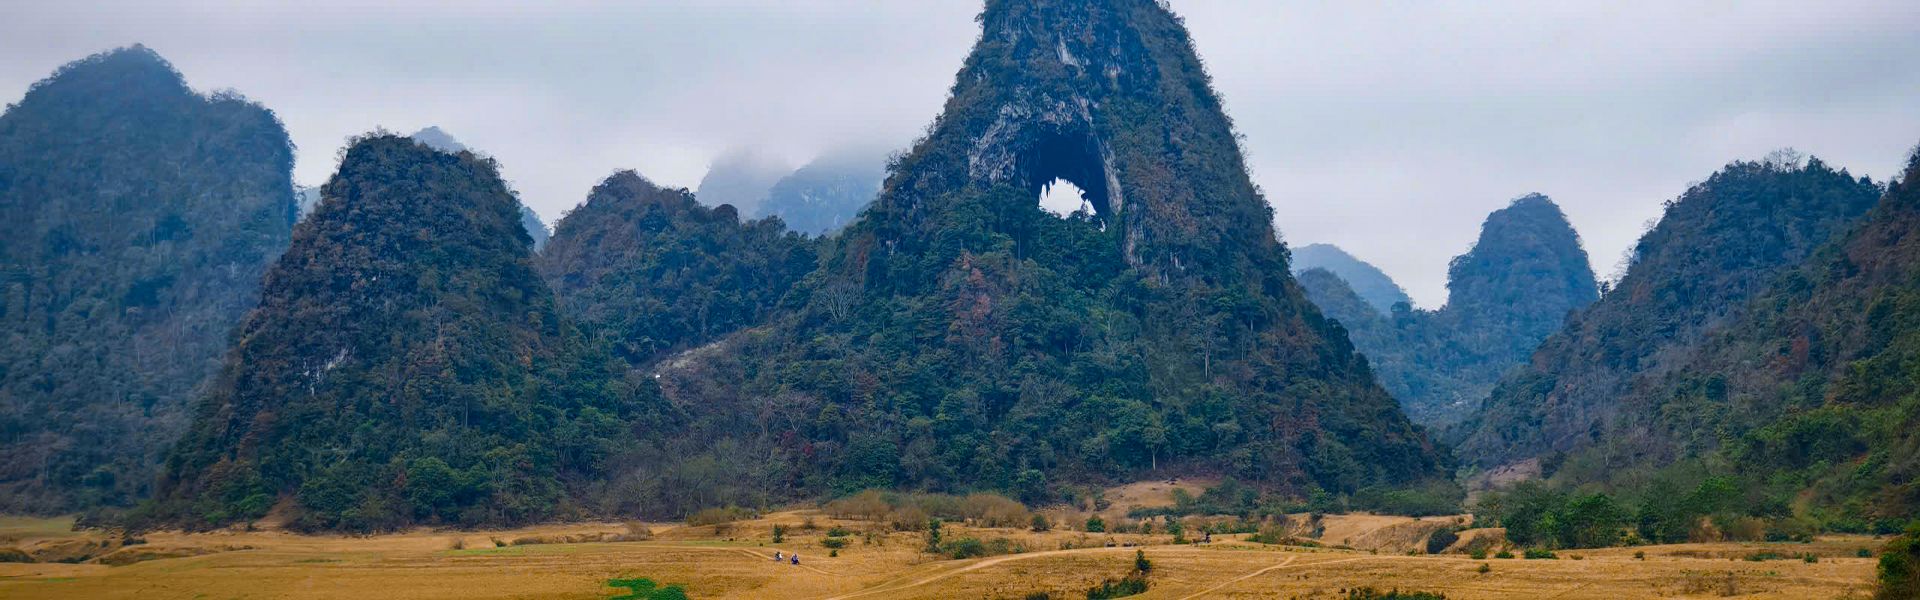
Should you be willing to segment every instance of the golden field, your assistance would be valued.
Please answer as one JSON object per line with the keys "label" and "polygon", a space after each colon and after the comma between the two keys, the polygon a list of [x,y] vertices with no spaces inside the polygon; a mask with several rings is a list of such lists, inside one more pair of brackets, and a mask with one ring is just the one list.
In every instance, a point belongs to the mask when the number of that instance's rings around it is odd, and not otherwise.
{"label": "golden field", "polygon": [[[1472,559],[1460,554],[1410,555],[1406,551],[1439,521],[1363,515],[1326,515],[1324,543],[1354,545],[1354,549],[1271,546],[1220,535],[1210,545],[1173,545],[1168,535],[1108,534],[947,525],[945,537],[1003,538],[1021,553],[952,561],[923,553],[924,533],[890,531],[881,523],[835,519],[815,510],[797,510],[721,526],[649,525],[594,523],[550,525],[516,530],[468,532],[424,531],[372,536],[301,535],[274,531],[146,534],[145,543],[110,549],[118,541],[101,532],[69,532],[67,520],[0,518],[0,547],[33,550],[43,560],[88,558],[79,563],[0,563],[0,598],[24,600],[46,598],[578,599],[614,597],[623,591],[606,586],[614,578],[641,577],[684,586],[691,598],[809,598],[813,599],[1022,598],[1039,591],[1056,598],[1084,598],[1086,588],[1129,571],[1137,544],[1152,562],[1151,590],[1134,598],[1346,598],[1346,589],[1360,587],[1438,592],[1455,599],[1538,598],[1864,598],[1870,594],[1875,559],[1855,555],[1882,542],[1868,537],[1829,537],[1807,544],[1720,543],[1561,551],[1557,560]],[[822,544],[832,526],[852,531],[836,558]],[[800,551],[803,564],[774,563],[773,551]],[[1754,562],[1745,556],[1769,551],[1789,558]],[[783,544],[770,542],[775,523],[788,528]]]}

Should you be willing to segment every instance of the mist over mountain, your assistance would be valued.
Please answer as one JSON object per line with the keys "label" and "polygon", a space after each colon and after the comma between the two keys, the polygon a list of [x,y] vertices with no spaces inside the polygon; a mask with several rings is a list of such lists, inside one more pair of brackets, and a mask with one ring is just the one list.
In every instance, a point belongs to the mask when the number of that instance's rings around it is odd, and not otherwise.
{"label": "mist over mountain", "polygon": [[885,175],[885,160],[881,152],[857,149],[842,149],[825,154],[776,182],[768,191],[765,201],[758,208],[758,216],[778,216],[793,230],[815,236],[832,234],[853,220],[878,194]]}
{"label": "mist over mountain", "polygon": [[1813,159],[1803,165],[1794,161],[1734,162],[1669,203],[1659,223],[1640,240],[1626,274],[1604,298],[1576,314],[1534,352],[1525,368],[1503,377],[1471,421],[1464,425],[1459,454],[1476,465],[1491,466],[1575,450],[1608,440],[1602,433],[1620,414],[1620,402],[1638,377],[1658,376],[1675,368],[1710,334],[1742,318],[1743,307],[1777,277],[1856,222],[1880,197],[1880,187]]}
{"label": "mist over mountain", "polygon": [[732,205],[741,215],[761,215],[761,205],[774,185],[794,171],[792,166],[779,158],[758,150],[749,148],[733,148],[715,158],[696,188],[695,197],[706,206]]}
{"label": "mist over mountain", "polygon": [[274,113],[229,91],[205,96],[188,88],[181,74],[153,51],[137,44],[71,62],[35,85],[0,117],[0,341],[0,488],[0,510],[66,514],[102,505],[127,505],[149,494],[160,455],[184,426],[188,398],[217,367],[229,332],[256,300],[260,275],[287,244],[295,216],[292,177],[293,147]]}
{"label": "mist over mountain", "polygon": [[512,524],[554,518],[576,507],[586,482],[604,476],[609,458],[632,447],[636,431],[656,405],[649,386],[620,381],[613,359],[584,342],[559,311],[553,294],[533,269],[530,242],[520,224],[517,202],[490,161],[468,153],[443,153],[406,138],[382,134],[358,140],[349,148],[317,211],[296,230],[291,247],[266,275],[258,307],[246,316],[221,374],[198,406],[192,427],[170,454],[156,500],[139,519],[199,528],[255,519],[286,499],[295,528],[378,530],[417,524]]}
{"label": "mist over mountain", "polygon": [[1460,420],[1476,407],[1506,370],[1522,363],[1540,341],[1559,329],[1568,313],[1591,303],[1598,297],[1596,282],[1578,236],[1556,204],[1543,195],[1529,194],[1488,215],[1473,249],[1451,261],[1448,304],[1434,311],[1403,307],[1382,316],[1367,303],[1352,302],[1361,297],[1348,282],[1325,269],[1313,269],[1299,278],[1310,299],[1346,328],[1356,349],[1366,356],[1381,381],[1415,422],[1440,426]]}
{"label": "mist over mountain", "polygon": [[1293,249],[1291,268],[1296,276],[1308,270],[1323,269],[1342,280],[1375,311],[1382,315],[1392,315],[1394,305],[1402,303],[1411,304],[1411,300],[1403,289],[1386,274],[1373,265],[1360,260],[1336,246],[1329,244],[1310,244]]}

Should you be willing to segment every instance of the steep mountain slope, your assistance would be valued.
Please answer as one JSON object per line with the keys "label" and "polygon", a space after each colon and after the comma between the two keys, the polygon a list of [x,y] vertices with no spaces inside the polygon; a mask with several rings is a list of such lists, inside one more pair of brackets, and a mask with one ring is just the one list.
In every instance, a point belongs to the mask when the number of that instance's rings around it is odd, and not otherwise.
{"label": "steep mountain slope", "polygon": [[1600,441],[1600,433],[1619,412],[1619,401],[1635,376],[1657,376],[1679,366],[1705,335],[1739,317],[1740,308],[1784,270],[1805,259],[1873,205],[1881,190],[1874,184],[1830,168],[1816,159],[1803,166],[1779,161],[1733,163],[1668,204],[1660,223],[1639,241],[1628,273],[1606,297],[1570,319],[1565,327],[1544,341],[1525,368],[1502,379],[1474,419],[1462,428],[1461,457],[1481,465],[1494,465],[1576,449]]}
{"label": "steep mountain slope", "polygon": [[[465,145],[437,126],[429,126],[413,133],[408,137],[438,151],[456,153],[469,150]],[[522,203],[519,207],[519,214],[523,228],[530,237],[535,252],[541,252],[551,235],[546,225],[537,214]],[[296,186],[298,193],[298,209],[300,218],[304,218],[316,208],[320,199],[319,187]]]}
{"label": "steep mountain slope", "polygon": [[795,231],[817,236],[833,233],[852,221],[877,195],[884,177],[884,160],[879,153],[854,150],[842,150],[823,155],[780,180],[768,191],[766,200],[758,209],[758,216],[777,216]]}
{"label": "steep mountain slope", "polygon": [[1329,244],[1310,244],[1292,250],[1291,268],[1296,276],[1308,270],[1323,269],[1340,278],[1374,310],[1381,315],[1391,315],[1396,304],[1412,302],[1404,290],[1387,275],[1372,264],[1357,259],[1339,247]]}
{"label": "steep mountain slope", "polygon": [[165,60],[145,47],[133,46],[77,60],[36,84],[0,118],[0,343],[0,511],[69,512],[101,504],[124,505],[148,493],[161,452],[182,430],[188,397],[214,371],[228,334],[255,301],[261,273],[287,245],[294,218],[291,142],[272,112],[232,94],[197,95]]}
{"label": "steep mountain slope", "polygon": [[751,149],[735,148],[727,151],[716,157],[698,185],[695,194],[699,201],[709,207],[731,204],[740,214],[749,215],[762,214],[760,207],[774,184],[794,171],[790,164],[768,154]]}
{"label": "steep mountain slope", "polygon": [[278,501],[290,501],[297,527],[361,530],[394,528],[416,523],[495,524],[526,522],[575,511],[571,493],[599,478],[606,460],[646,426],[647,391],[614,380],[612,359],[585,347],[559,315],[553,295],[534,271],[513,198],[491,162],[467,153],[441,153],[405,138],[383,135],[358,140],[349,148],[317,211],[296,230],[292,246],[266,275],[259,307],[247,316],[219,378],[197,410],[192,428],[171,453],[155,504],[147,506],[147,519],[199,527],[257,518]]}
{"label": "steep mountain slope", "polygon": [[1453,259],[1449,272],[1449,301],[1441,310],[1399,310],[1385,316],[1345,299],[1355,294],[1341,278],[1301,275],[1301,285],[1322,310],[1346,327],[1355,347],[1368,358],[1383,384],[1415,421],[1427,425],[1446,425],[1464,418],[1491,389],[1503,372],[1522,363],[1537,344],[1560,327],[1569,312],[1588,305],[1598,297],[1596,281],[1578,237],[1557,206],[1545,196],[1532,193],[1489,215],[1472,250]]}
{"label": "steep mountain slope", "polygon": [[[778,461],[774,468],[731,467],[724,477],[807,492],[848,491],[877,486],[1011,490],[1031,499],[1048,498],[1058,484],[1140,476],[1157,468],[1230,474],[1277,489],[1345,494],[1370,486],[1403,486],[1444,476],[1448,460],[1396,408],[1340,332],[1306,300],[1288,272],[1268,208],[1248,178],[1229,123],[1179,20],[1152,0],[994,1],[980,15],[983,31],[930,135],[899,160],[878,200],[822,249],[822,268],[803,284],[804,304],[772,326],[730,339],[734,351],[661,373],[676,403],[698,414],[690,438],[726,439],[727,446],[681,450],[725,465],[729,454]],[[1040,210],[1040,189],[1058,178],[1084,191],[1096,214],[1061,219]]]}
{"label": "steep mountain slope", "polygon": [[1646,473],[1708,457],[1713,469],[1738,480],[1757,506],[1791,507],[1798,517],[1837,529],[1896,531],[1902,520],[1920,513],[1920,368],[1920,251],[1920,153],[1910,156],[1906,171],[1859,226],[1780,277],[1749,302],[1745,313],[1710,336],[1675,368],[1637,379],[1599,443],[1590,444],[1567,459],[1558,474],[1567,481],[1637,483]]}
{"label": "steep mountain slope", "polygon": [[708,208],[700,205],[689,192],[659,188],[630,170],[613,175],[594,188],[586,203],[561,220],[556,238],[537,263],[569,314],[611,341],[616,353],[632,363],[646,363],[666,351],[683,349],[762,321],[778,301],[816,265],[812,243],[785,230],[778,218],[741,222],[732,207]]}

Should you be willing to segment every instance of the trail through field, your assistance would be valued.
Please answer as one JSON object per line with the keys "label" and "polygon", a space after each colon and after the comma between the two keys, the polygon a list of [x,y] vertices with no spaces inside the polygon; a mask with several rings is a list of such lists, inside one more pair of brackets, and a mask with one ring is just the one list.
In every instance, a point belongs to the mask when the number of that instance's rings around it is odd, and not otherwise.
{"label": "trail through field", "polygon": [[1133,547],[1099,547],[1095,548],[1070,549],[1005,555],[988,559],[923,577],[904,584],[895,584],[899,579],[885,582],[874,588],[831,597],[825,600],[843,600],[883,593],[905,590],[925,585],[965,573],[1013,561],[1071,554],[1141,550]]}
{"label": "trail through field", "polygon": [[[1195,593],[1183,597],[1178,600],[1189,600],[1201,597],[1230,585],[1290,566],[1297,560],[1298,556],[1288,556],[1285,560],[1273,565],[1259,569],[1238,577],[1220,583]],[[1376,558],[1371,556],[1306,563],[1300,567],[1310,567],[1365,560]]]}
{"label": "trail through field", "polygon": [[[764,561],[774,561],[772,555],[746,548],[667,544],[655,544],[655,546],[679,549],[717,551],[730,551],[746,555]],[[783,559],[779,561],[782,567],[788,566],[795,567],[815,573],[832,577],[839,577],[841,574],[826,571],[804,563],[796,565],[789,564],[787,560]]]}

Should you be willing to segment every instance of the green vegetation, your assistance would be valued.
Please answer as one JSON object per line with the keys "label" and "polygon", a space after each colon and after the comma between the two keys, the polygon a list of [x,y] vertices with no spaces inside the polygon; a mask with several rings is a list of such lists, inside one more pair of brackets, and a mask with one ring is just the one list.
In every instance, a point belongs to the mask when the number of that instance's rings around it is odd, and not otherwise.
{"label": "green vegetation", "polygon": [[865,206],[873,201],[882,183],[885,162],[881,152],[854,150],[836,150],[818,158],[776,182],[768,191],[766,200],[755,210],[756,215],[777,217],[795,231],[817,236],[833,233],[852,221]]}
{"label": "green vegetation", "polygon": [[1614,546],[1623,541],[1629,527],[1631,513],[1605,494],[1567,494],[1538,482],[1525,482],[1506,492],[1486,494],[1474,507],[1475,522],[1497,527],[1505,527],[1508,540],[1521,546],[1544,546],[1556,548],[1584,548]]}
{"label": "green vegetation", "polygon": [[1660,440],[1623,431],[1608,433],[1604,416],[1628,412],[1617,410],[1642,369],[1655,366],[1657,357],[1689,353],[1715,328],[1730,322],[1725,313],[1754,299],[1773,278],[1809,257],[1837,233],[1846,231],[1875,203],[1880,187],[1813,159],[1802,166],[1796,159],[1779,158],[1763,162],[1734,162],[1669,203],[1661,220],[1636,244],[1625,276],[1598,302],[1572,316],[1564,327],[1544,341],[1525,367],[1501,379],[1477,416],[1456,432],[1464,439],[1457,450],[1485,467],[1601,445],[1622,451],[1643,449]]}
{"label": "green vegetation", "polygon": [[1429,536],[1425,545],[1428,554],[1440,554],[1459,540],[1459,536],[1455,529],[1451,528],[1437,530]]}
{"label": "green vegetation", "polygon": [[193,390],[212,375],[233,328],[257,301],[261,275],[288,244],[294,220],[291,140],[272,112],[230,91],[200,95],[157,53],[138,45],[76,60],[35,84],[0,116],[0,318],[0,373],[0,512],[52,514],[131,505],[152,493],[161,454],[186,427]]}
{"label": "green vegetation", "polygon": [[[892,164],[886,188],[860,218],[818,248],[820,267],[800,280],[769,321],[725,338],[725,350],[658,368],[673,405],[688,407],[690,419],[667,448],[658,478],[686,484],[648,493],[663,504],[682,494],[758,506],[762,495],[830,496],[872,488],[964,492],[995,490],[1026,502],[1055,501],[1068,485],[1109,483],[1172,467],[1218,471],[1257,487],[1302,495],[1316,487],[1338,497],[1369,487],[1397,489],[1446,478],[1449,459],[1400,413],[1338,328],[1302,297],[1271,227],[1271,212],[1247,176],[1229,124],[1178,19],[1149,0],[1115,3],[991,3],[981,15],[983,35],[930,134]],[[1061,219],[1037,206],[1039,191],[1058,177],[1086,190],[1094,212]],[[1058,45],[1013,44],[1027,30],[1060,38],[1078,66],[1063,63]],[[1107,78],[1105,64],[1125,73],[1158,72],[1168,76]],[[564,220],[548,253],[556,255],[568,228]],[[700,464],[702,477],[676,474]]]}
{"label": "green vegetation", "polygon": [[[1351,290],[1371,311],[1380,315],[1392,315],[1397,304],[1411,304],[1411,299],[1399,285],[1376,267],[1349,254],[1339,247],[1328,244],[1310,244],[1292,249],[1290,266],[1295,276],[1301,278],[1304,287],[1306,283],[1303,274],[1309,271],[1321,270],[1345,283]],[[1330,315],[1345,321],[1346,317],[1324,306],[1320,307]],[[1314,289],[1308,287],[1310,298]]]}
{"label": "green vegetation", "polygon": [[742,222],[732,207],[708,208],[700,205],[689,191],[660,188],[631,171],[621,171],[597,185],[584,204],[562,218],[548,247],[535,261],[566,309],[595,335],[608,341],[618,356],[639,365],[671,352],[695,346],[761,321],[798,280],[816,266],[812,245],[775,219]]}
{"label": "green vegetation", "polygon": [[1875,596],[1876,600],[1899,600],[1920,598],[1920,520],[1908,526],[1904,534],[1893,539],[1882,549],[1877,568],[1879,585]]}
{"label": "green vegetation", "polygon": [[1345,327],[1356,348],[1365,354],[1382,383],[1415,421],[1435,427],[1463,419],[1487,395],[1504,372],[1524,361],[1540,342],[1561,327],[1568,313],[1586,306],[1598,299],[1596,282],[1580,239],[1556,204],[1543,195],[1530,194],[1489,215],[1473,248],[1450,263],[1448,303],[1438,310],[1418,310],[1399,304],[1388,310],[1375,310],[1343,279],[1320,270],[1300,274],[1300,283],[1314,303]]}
{"label": "green vegetation", "polygon": [[503,525],[538,521],[581,511],[590,497],[585,483],[605,477],[644,432],[667,417],[650,382],[620,380],[612,357],[581,340],[558,314],[553,296],[532,269],[528,239],[518,220],[517,203],[490,162],[468,153],[445,154],[396,136],[376,133],[350,146],[317,211],[297,228],[292,247],[266,275],[260,304],[237,333],[238,344],[201,405],[192,427],[172,453],[157,498],[135,520],[203,527],[259,518],[279,499],[293,500],[295,528],[382,531],[416,524]]}
{"label": "green vegetation", "polygon": [[610,600],[687,600],[688,596],[681,585],[668,585],[663,587],[651,579],[644,577],[636,578],[612,579],[607,581],[607,587],[620,588],[625,588],[628,592],[610,597]]}

